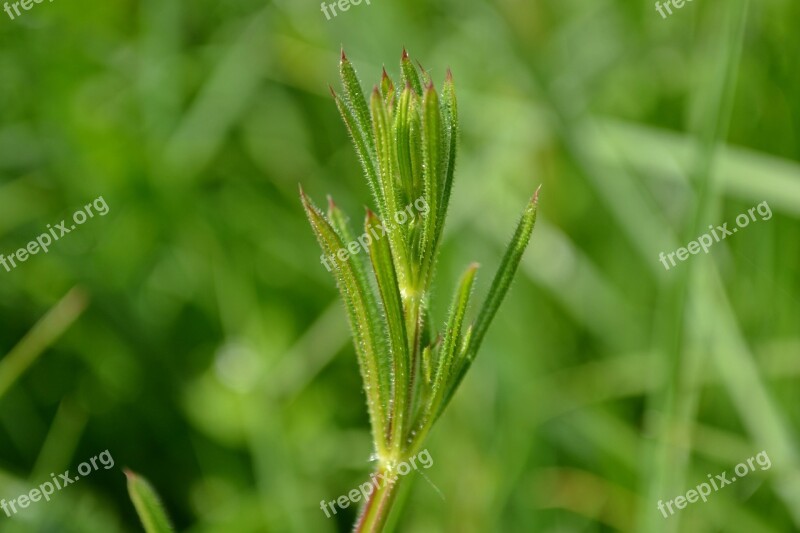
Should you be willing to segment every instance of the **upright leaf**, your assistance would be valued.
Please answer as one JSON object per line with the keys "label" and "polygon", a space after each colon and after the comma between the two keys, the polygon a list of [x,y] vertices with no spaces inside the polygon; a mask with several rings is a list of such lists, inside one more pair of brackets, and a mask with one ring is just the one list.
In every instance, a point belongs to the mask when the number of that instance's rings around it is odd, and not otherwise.
{"label": "upright leaf", "polygon": [[417,433],[420,440],[424,437],[434,422],[439,411],[442,399],[447,391],[454,357],[460,341],[462,327],[470,297],[478,265],[473,262],[462,277],[452,302],[445,328],[443,339],[443,343],[439,352],[438,361],[430,398],[422,416]]}
{"label": "upright leaf", "polygon": [[422,119],[423,177],[426,198],[430,211],[424,225],[422,241],[423,272],[429,277],[435,261],[433,248],[436,232],[437,214],[439,207],[442,143],[442,120],[438,97],[433,85],[429,85],[425,90],[422,107],[423,113]]}
{"label": "upright leaf", "polygon": [[442,100],[444,128],[443,134],[444,148],[442,156],[442,161],[444,172],[440,205],[436,215],[436,231],[434,246],[434,254],[438,246],[445,224],[454,176],[457,149],[458,125],[458,116],[457,103],[454,84],[451,71],[448,69],[442,93]]}
{"label": "upright leaf", "polygon": [[[539,188],[526,207],[511,241],[502,260],[473,328],[471,339],[465,354],[463,363],[456,376],[451,391],[455,391],[475,358],[488,328],[495,316],[499,307],[507,293],[529,241],[536,219]],[[447,398],[443,407],[449,402],[449,398]]]}
{"label": "upright leaf", "polygon": [[[403,431],[406,425],[406,399],[408,392],[409,381],[408,377],[409,355],[407,342],[403,307],[389,241],[385,237],[371,240],[369,247],[370,257],[380,293],[389,333],[389,355],[393,368],[391,421],[392,429],[392,448],[399,451],[403,443]],[[381,226],[381,221],[368,209],[365,226],[367,234],[371,234]]]}
{"label": "upright leaf", "polygon": [[129,494],[146,533],[171,533],[173,529],[158,497],[155,491],[147,481],[142,477],[126,469],[125,474],[127,478],[127,486]]}
{"label": "upright leaf", "polygon": [[421,86],[419,75],[408,54],[404,47],[401,58],[401,65],[402,77],[404,84],[409,84],[418,96],[422,96],[422,84]]}
{"label": "upright leaf", "polygon": [[354,112],[339,96],[331,86],[330,91],[333,98],[351,137],[355,150],[380,213],[384,215],[386,211],[382,188],[378,176],[378,168],[374,152],[372,137],[368,138],[359,123]]}
{"label": "upright leaf", "polygon": [[402,195],[399,180],[395,178],[396,161],[395,152],[395,141],[392,135],[393,131],[388,114],[377,86],[373,91],[370,103],[374,128],[374,133],[377,149],[380,173],[380,178],[386,206],[386,211],[383,217],[384,221],[391,229],[388,233],[399,283],[401,287],[408,287],[411,283],[407,248],[409,227],[407,215],[402,204]]}
{"label": "upright leaf", "polygon": [[382,458],[387,453],[387,409],[390,392],[391,371],[386,360],[382,355],[379,333],[374,329],[367,302],[368,297],[365,293],[368,289],[360,285],[351,260],[346,257],[347,251],[337,233],[319,210],[300,188],[300,194],[306,213],[324,254],[335,257],[333,272],[347,312],[353,334],[356,351],[367,397],[367,402],[377,451]]}

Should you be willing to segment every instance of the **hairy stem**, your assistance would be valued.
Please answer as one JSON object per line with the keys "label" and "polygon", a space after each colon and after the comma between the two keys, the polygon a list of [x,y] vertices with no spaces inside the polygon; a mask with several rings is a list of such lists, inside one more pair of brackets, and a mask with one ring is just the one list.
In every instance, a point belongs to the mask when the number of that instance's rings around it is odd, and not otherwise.
{"label": "hairy stem", "polygon": [[370,494],[365,502],[360,515],[354,527],[354,533],[377,533],[382,532],[388,518],[397,494],[399,487],[402,482],[403,476],[397,476],[393,481],[389,481],[393,475],[387,471],[384,467],[380,467],[374,477],[382,480],[384,475],[388,479],[380,484],[382,485]]}

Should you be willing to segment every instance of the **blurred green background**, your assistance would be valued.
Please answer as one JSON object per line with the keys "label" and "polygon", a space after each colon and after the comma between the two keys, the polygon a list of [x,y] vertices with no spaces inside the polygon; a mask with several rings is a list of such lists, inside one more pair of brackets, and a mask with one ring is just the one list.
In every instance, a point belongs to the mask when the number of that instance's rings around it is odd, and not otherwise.
{"label": "blurred green background", "polygon": [[[328,520],[318,507],[366,481],[372,465],[365,402],[341,304],[297,199],[298,182],[321,204],[328,192],[357,220],[371,198],[326,85],[337,84],[337,61],[343,44],[368,89],[378,81],[382,64],[396,79],[403,45],[440,83],[448,66],[456,78],[462,126],[460,160],[432,306],[439,323],[459,272],[472,260],[483,264],[477,291],[482,298],[523,205],[541,183],[540,217],[517,279],[474,366],[427,445],[435,464],[415,481],[397,530],[416,532],[511,532],[672,531],[779,532],[800,530],[800,454],[798,447],[800,352],[800,145],[799,3],[789,0],[691,2],[664,20],[649,1],[507,0],[371,1],[327,20],[316,1],[71,1],[39,3],[13,21],[0,11],[0,253],[8,255],[100,195],[111,209],[10,272],[0,271],[0,498],[12,499],[107,449],[117,463],[0,522],[3,532],[108,532],[141,530],[126,493],[123,466],[140,472],[156,486],[179,531],[202,532],[348,531],[357,512],[352,506]],[[658,258],[765,200],[775,214],[666,272]],[[655,506],[764,450],[773,463],[665,520]]]}

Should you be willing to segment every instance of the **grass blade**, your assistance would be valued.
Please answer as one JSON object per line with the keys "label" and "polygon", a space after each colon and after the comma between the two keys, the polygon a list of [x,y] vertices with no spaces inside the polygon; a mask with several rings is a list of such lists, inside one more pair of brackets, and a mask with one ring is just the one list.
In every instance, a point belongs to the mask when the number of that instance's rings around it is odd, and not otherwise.
{"label": "grass blade", "polygon": [[160,501],[155,491],[149,483],[142,477],[126,469],[125,474],[127,478],[127,484],[129,495],[132,501],[146,533],[169,533],[173,531],[172,527]]}
{"label": "grass blade", "polygon": [[0,399],[9,389],[56,339],[62,335],[83,312],[88,302],[88,295],[81,288],[73,288],[52,308],[44,315],[7,355],[0,360]]}

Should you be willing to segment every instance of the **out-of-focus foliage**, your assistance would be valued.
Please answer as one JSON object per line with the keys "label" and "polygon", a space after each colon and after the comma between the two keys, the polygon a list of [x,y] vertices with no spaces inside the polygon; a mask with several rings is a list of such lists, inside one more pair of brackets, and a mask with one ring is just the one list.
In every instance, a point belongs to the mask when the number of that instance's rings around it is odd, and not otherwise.
{"label": "out-of-focus foliage", "polygon": [[[331,193],[345,212],[360,214],[371,198],[327,87],[334,82],[342,43],[363,79],[376,79],[404,45],[437,80],[450,66],[458,82],[462,144],[436,283],[433,314],[439,324],[463,266],[475,260],[494,273],[522,203],[540,182],[543,193],[534,239],[472,370],[431,436],[428,448],[435,462],[412,486],[398,525],[399,531],[790,531],[800,529],[798,477],[800,185],[800,75],[796,63],[800,4],[787,0],[692,2],[663,20],[648,2],[541,0],[363,2],[327,21],[317,2],[276,1],[58,2],[36,4],[13,21],[0,11],[0,251],[6,257],[101,195],[111,208],[8,273],[0,266],[0,498],[12,499],[107,449],[117,461],[10,518],[0,515],[3,532],[141,530],[126,490],[123,466],[149,478],[180,531],[347,531],[357,510],[353,505],[328,520],[319,507],[367,480],[371,447],[363,396],[343,310],[296,198],[298,181],[315,199]],[[772,458],[772,468],[752,474],[665,520],[655,507],[763,450]],[[672,251],[766,199],[774,214],[666,272],[657,256]],[[489,275],[477,278],[477,293],[488,290]]]}

